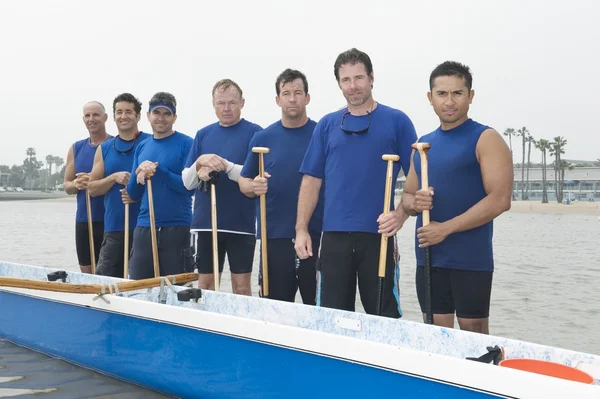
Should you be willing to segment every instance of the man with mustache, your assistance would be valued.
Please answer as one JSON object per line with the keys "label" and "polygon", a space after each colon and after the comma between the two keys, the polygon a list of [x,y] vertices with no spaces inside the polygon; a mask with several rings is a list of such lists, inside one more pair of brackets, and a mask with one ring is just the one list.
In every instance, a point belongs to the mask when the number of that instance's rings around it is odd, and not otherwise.
{"label": "man with mustache", "polygon": [[231,272],[232,292],[238,294],[251,295],[250,279],[253,265],[256,239],[254,200],[246,197],[241,193],[238,185],[241,169],[247,154],[249,143],[255,132],[263,129],[259,126],[240,117],[245,102],[241,88],[237,83],[229,79],[222,79],[215,84],[212,91],[213,105],[218,121],[201,129],[197,133],[182,174],[185,187],[191,190],[196,189],[194,207],[194,216],[190,230],[197,232],[197,264],[199,275],[199,288],[214,290],[211,212],[210,188],[200,183],[208,181],[210,172],[218,172],[216,186],[219,274],[223,271],[225,255],[227,256]]}
{"label": "man with mustache", "polygon": [[[425,313],[424,248],[431,247],[432,272],[432,307],[434,324],[453,329],[455,312],[461,329],[485,334],[489,333],[489,311],[494,265],[492,241],[493,233],[493,219],[510,209],[513,184],[513,166],[511,153],[505,141],[497,131],[472,119],[467,114],[474,95],[471,72],[468,67],[457,62],[447,61],[437,66],[430,75],[428,98],[440,122],[439,128],[421,137],[419,141],[432,145],[428,152],[428,176],[431,187],[420,189],[421,161],[419,153],[415,151],[411,160],[411,168],[407,177],[402,198],[402,205],[408,214],[417,217],[415,240],[415,249],[417,262],[416,279],[417,293],[422,312]],[[430,209],[430,225],[423,227],[421,212]]]}
{"label": "man with mustache", "polygon": [[[104,196],[105,213],[104,218],[104,237],[95,274],[116,277],[129,277],[124,275],[124,220],[125,210],[122,198],[122,192],[128,183],[134,159],[135,150],[140,143],[149,138],[150,134],[142,132],[138,129],[138,124],[141,114],[141,102],[130,93],[124,93],[117,96],[113,101],[113,115],[119,135],[102,143],[96,151],[93,168],[91,172],[88,188],[92,197]],[[141,203],[139,201],[129,204],[129,244],[133,243],[133,235]]]}
{"label": "man with mustache", "polygon": [[[92,170],[95,153],[100,144],[112,137],[107,133],[105,125],[108,117],[102,104],[96,101],[90,101],[83,106],[83,121],[90,136],[76,142],[69,148],[66,162],[64,180],[64,191],[68,194],[77,196],[76,225],[75,224],[76,251],[81,273],[91,273],[91,256],[88,226],[88,218],[86,200],[86,191],[90,178],[89,174]],[[90,199],[91,205],[94,252],[95,260],[97,263],[102,242],[104,231],[104,199],[101,195]]]}
{"label": "man with mustache", "polygon": [[382,233],[388,240],[388,249],[381,315],[393,318],[401,317],[397,280],[399,275],[397,250],[395,235],[408,217],[402,208],[394,211],[394,188],[391,192],[392,212],[383,216],[383,210],[387,164],[381,157],[385,154],[398,154],[401,160],[394,164],[394,185],[401,166],[406,176],[410,163],[411,145],[417,139],[414,127],[409,117],[403,112],[375,101],[372,94],[374,79],[372,61],[366,53],[354,48],[339,54],[334,64],[334,74],[348,106],[324,116],[317,125],[300,170],[303,175],[299,196],[295,247],[300,259],[305,259],[316,254],[308,229],[308,223],[318,201],[320,191],[324,188],[324,210],[323,231],[321,243],[317,305],[351,311],[355,311],[357,276],[362,304],[367,313],[375,315],[377,306],[379,253]]}

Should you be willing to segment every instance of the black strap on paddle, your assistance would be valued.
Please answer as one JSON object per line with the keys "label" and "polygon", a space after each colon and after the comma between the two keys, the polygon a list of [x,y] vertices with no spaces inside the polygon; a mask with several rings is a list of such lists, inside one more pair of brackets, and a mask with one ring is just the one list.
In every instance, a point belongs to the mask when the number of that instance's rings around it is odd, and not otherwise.
{"label": "black strap on paddle", "polygon": [[218,181],[219,177],[219,172],[215,171],[213,171],[209,173],[210,180],[206,181],[201,181],[200,185],[200,189],[206,193],[209,189],[210,185],[216,185]]}
{"label": "black strap on paddle", "polygon": [[498,365],[504,358],[504,350],[496,345],[495,347],[488,346],[487,348],[488,352],[484,354],[477,358],[473,357],[467,357],[466,359],[480,362],[484,363],[488,363],[493,362],[494,365]]}

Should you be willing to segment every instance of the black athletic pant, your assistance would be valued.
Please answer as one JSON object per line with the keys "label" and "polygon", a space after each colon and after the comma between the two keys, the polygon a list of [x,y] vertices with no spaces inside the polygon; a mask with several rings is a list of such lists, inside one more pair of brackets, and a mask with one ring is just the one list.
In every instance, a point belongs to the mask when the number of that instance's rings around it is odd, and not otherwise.
{"label": "black athletic pant", "polygon": [[[319,263],[316,268],[320,273],[317,305],[320,306],[350,311],[355,311],[357,276],[361,301],[366,313],[375,315],[378,291],[378,270],[381,238],[381,234],[358,232],[323,232]],[[397,283],[397,279],[399,275],[395,262],[394,255],[398,256],[396,251],[394,237],[390,237],[388,241],[386,270],[383,289],[382,316],[397,318],[401,317],[399,307],[399,289]]]}
{"label": "black athletic pant", "polygon": [[[101,248],[96,270],[96,274],[100,275],[123,278],[129,278],[124,275],[124,239],[125,235],[123,231],[120,232],[109,232],[105,233]],[[129,230],[129,245],[128,258],[131,254],[131,250],[133,242],[133,231]]]}
{"label": "black athletic pant", "polygon": [[[78,261],[80,266],[91,266],[91,262],[88,223],[86,222],[76,222],[75,230],[76,240],[76,250]],[[95,258],[96,263],[98,262],[104,231],[104,222],[92,222]]]}
{"label": "black athletic pant", "polygon": [[[309,305],[316,305],[316,260],[318,256],[320,241],[320,237],[311,237],[313,248],[313,256],[306,259],[301,260],[297,257],[294,245],[294,240],[290,238],[268,239],[267,242],[269,285],[269,298],[283,301],[294,302],[296,294],[299,288],[303,303]],[[262,245],[261,245],[259,269],[259,284],[262,288]]]}

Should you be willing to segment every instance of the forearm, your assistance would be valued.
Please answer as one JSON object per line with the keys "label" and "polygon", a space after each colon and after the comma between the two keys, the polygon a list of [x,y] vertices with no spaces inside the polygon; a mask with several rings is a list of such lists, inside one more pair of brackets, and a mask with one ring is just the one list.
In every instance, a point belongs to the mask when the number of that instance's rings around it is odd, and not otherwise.
{"label": "forearm", "polygon": [[181,179],[183,184],[186,189],[190,190],[194,190],[199,186],[201,182],[198,176],[195,168],[193,166],[186,168],[182,171]]}
{"label": "forearm", "polygon": [[226,171],[226,173],[231,181],[239,182],[240,176],[241,178],[242,165],[235,164],[231,162],[228,162],[228,167]]}
{"label": "forearm", "polygon": [[402,206],[399,206],[398,209],[394,210],[394,212],[399,216],[401,224],[403,224],[409,217],[409,216],[405,211]]}
{"label": "forearm", "polygon": [[112,187],[116,182],[114,175],[110,175],[102,179],[90,181],[88,185],[88,189],[90,193],[90,195],[94,197],[103,195],[107,193]]}
{"label": "forearm", "polygon": [[253,179],[249,178],[241,177],[238,181],[239,186],[241,191],[246,197],[251,198],[255,198],[256,196],[253,189],[252,185]]}
{"label": "forearm", "polygon": [[127,193],[131,199],[132,200],[136,202],[140,200],[145,190],[145,186],[138,183],[135,175],[132,175],[126,188]]}
{"label": "forearm", "polygon": [[450,234],[470,230],[483,225],[491,221],[504,212],[510,209],[510,196],[507,200],[504,196],[494,195],[488,195],[481,200],[462,214],[461,214],[443,223],[449,228]]}
{"label": "forearm", "polygon": [[403,213],[407,216],[405,217],[408,218],[408,216],[417,216],[418,213],[415,211],[414,206],[415,197],[414,194],[410,194],[406,192],[403,192],[401,199],[401,203],[399,209],[402,209]]}
{"label": "forearm", "polygon": [[303,178],[300,190],[298,204],[296,228],[296,231],[304,231],[308,230],[308,225],[318,201],[320,188],[323,180],[306,175]]}
{"label": "forearm", "polygon": [[158,170],[160,177],[169,188],[177,193],[185,195],[190,194],[193,190],[187,189],[182,180],[182,176],[174,173],[168,170],[169,169],[164,169],[159,166]]}
{"label": "forearm", "polygon": [[64,190],[67,194],[72,195],[76,194],[80,191],[74,186],[73,181],[67,181],[65,182],[64,183]]}

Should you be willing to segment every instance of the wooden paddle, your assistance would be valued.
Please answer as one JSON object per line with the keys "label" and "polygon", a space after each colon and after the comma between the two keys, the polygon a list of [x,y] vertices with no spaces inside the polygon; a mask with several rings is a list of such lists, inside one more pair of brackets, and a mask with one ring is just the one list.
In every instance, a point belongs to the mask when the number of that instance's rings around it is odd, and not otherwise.
{"label": "wooden paddle", "polygon": [[216,181],[217,177],[215,176],[213,180],[212,178],[209,182],[211,189],[211,216],[212,240],[213,262],[214,288],[215,291],[218,291],[220,287],[219,268],[218,245],[217,215],[216,192]]}
{"label": "wooden paddle", "polygon": [[95,252],[94,239],[93,228],[91,208],[91,200],[90,196],[89,189],[86,188],[86,204],[88,224],[89,242],[90,253],[91,263],[91,274],[95,274],[96,265]]}
{"label": "wooden paddle", "polygon": [[[425,263],[424,267],[425,285],[425,302],[426,324],[433,324],[432,299],[432,272],[431,247],[424,248],[424,257]],[[430,147],[430,144],[426,143],[412,143],[412,148],[418,151],[420,156],[421,170],[421,189],[427,190],[429,189],[428,176],[428,164],[427,151]],[[423,227],[428,225],[430,222],[430,211],[425,209],[422,213],[422,223]]]}
{"label": "wooden paddle", "polygon": [[[381,315],[383,296],[383,288],[386,271],[387,255],[387,246],[389,237],[385,237],[382,233],[381,238],[379,263],[378,278],[378,293],[376,307],[377,315]],[[390,213],[391,199],[391,194],[393,175],[393,163],[400,159],[399,155],[391,154],[383,154],[382,159],[387,162],[387,167],[385,189],[384,204],[383,215]]]}
{"label": "wooden paddle", "polygon": [[[267,236],[266,213],[266,195],[262,194],[259,199],[260,201],[260,210],[261,232],[262,272],[262,291],[261,296],[267,298],[268,298],[269,294],[268,266],[267,245]],[[271,149],[264,147],[253,147],[252,152],[259,154],[259,176],[264,178],[264,154],[269,153]]]}
{"label": "wooden paddle", "polygon": [[128,202],[125,206],[125,210],[124,233],[124,278],[128,280],[128,271],[129,249],[129,205]]}
{"label": "wooden paddle", "polygon": [[151,176],[147,176],[147,183],[148,197],[150,218],[151,232],[152,247],[153,257],[154,273],[155,277],[160,277],[160,272],[159,261],[157,243],[157,236],[155,222],[155,218],[153,198],[153,193],[152,189]]}

